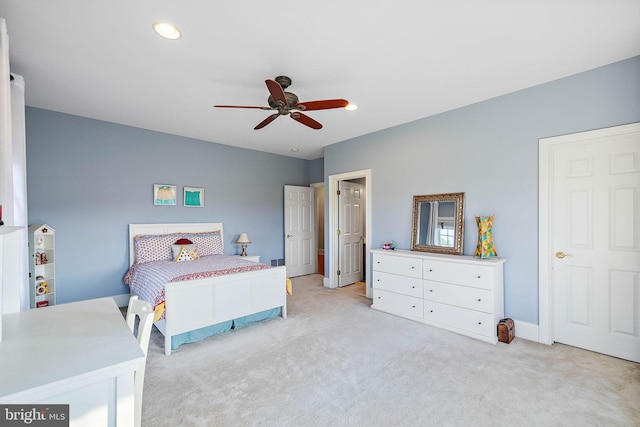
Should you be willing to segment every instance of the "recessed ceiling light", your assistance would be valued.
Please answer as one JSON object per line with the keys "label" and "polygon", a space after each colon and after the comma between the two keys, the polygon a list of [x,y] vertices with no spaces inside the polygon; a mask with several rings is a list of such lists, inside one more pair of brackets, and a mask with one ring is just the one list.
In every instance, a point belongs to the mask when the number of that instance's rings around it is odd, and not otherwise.
{"label": "recessed ceiling light", "polygon": [[179,29],[175,26],[169,23],[159,21],[154,23],[152,27],[157,34],[165,38],[173,40],[177,39],[181,37],[181,33]]}
{"label": "recessed ceiling light", "polygon": [[293,152],[297,152],[300,150],[297,148],[291,148],[290,151]]}
{"label": "recessed ceiling light", "polygon": [[343,107],[347,110],[352,111],[358,109],[358,106],[354,104],[349,104],[345,107]]}

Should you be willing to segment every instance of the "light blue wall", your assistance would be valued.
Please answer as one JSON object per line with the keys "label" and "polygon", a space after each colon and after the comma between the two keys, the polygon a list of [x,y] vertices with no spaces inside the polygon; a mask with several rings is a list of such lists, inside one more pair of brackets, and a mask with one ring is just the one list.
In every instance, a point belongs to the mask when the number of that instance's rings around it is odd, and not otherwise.
{"label": "light blue wall", "polygon": [[309,162],[309,182],[313,184],[314,183],[324,182],[324,158],[319,158]]}
{"label": "light blue wall", "polygon": [[464,247],[464,255],[472,255],[475,247],[477,232],[474,215],[495,215],[494,240],[499,256],[509,259],[505,266],[505,315],[514,319],[538,324],[538,140],[542,138],[624,124],[640,121],[640,56],[631,59],[407,124],[326,147],[324,163],[326,183],[329,175],[365,169],[372,169],[371,183],[372,225],[373,239],[369,247],[380,247],[384,241],[395,240],[400,248],[410,248],[412,196],[416,195],[455,192],[466,192]]}
{"label": "light blue wall", "polygon": [[[128,268],[128,223],[200,222],[224,222],[225,253],[232,254],[238,249],[233,243],[240,232],[247,232],[252,240],[247,252],[261,255],[263,263],[284,257],[283,236],[283,188],[284,184],[309,185],[308,161],[237,148],[34,108],[26,108],[28,203],[29,224],[45,222],[56,230],[56,282],[58,303],[129,293],[122,279]],[[153,206],[153,183],[173,184],[178,186],[178,207]],[[182,207],[184,186],[205,187],[205,205],[202,209]]]}

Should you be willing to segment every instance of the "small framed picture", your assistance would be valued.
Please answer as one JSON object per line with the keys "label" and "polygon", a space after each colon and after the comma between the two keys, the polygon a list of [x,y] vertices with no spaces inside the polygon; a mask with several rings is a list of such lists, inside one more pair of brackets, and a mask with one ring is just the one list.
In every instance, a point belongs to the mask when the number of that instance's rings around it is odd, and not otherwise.
{"label": "small framed picture", "polygon": [[194,187],[188,187],[184,186],[184,207],[204,207],[204,188]]}
{"label": "small framed picture", "polygon": [[154,190],[153,195],[154,205],[167,206],[175,206],[177,203],[177,198],[176,196],[177,188],[175,185],[159,184],[154,184]]}

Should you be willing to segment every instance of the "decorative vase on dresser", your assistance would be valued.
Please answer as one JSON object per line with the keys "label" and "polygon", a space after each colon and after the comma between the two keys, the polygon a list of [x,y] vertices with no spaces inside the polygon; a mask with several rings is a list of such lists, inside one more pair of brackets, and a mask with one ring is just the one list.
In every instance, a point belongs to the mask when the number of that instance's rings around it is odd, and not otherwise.
{"label": "decorative vase on dresser", "polygon": [[469,256],[462,256],[401,250],[389,250],[375,249],[371,251],[373,260],[373,303],[372,308],[465,335],[494,344],[498,342],[497,333],[497,325],[504,316],[503,266],[507,259],[493,258],[483,260]]}

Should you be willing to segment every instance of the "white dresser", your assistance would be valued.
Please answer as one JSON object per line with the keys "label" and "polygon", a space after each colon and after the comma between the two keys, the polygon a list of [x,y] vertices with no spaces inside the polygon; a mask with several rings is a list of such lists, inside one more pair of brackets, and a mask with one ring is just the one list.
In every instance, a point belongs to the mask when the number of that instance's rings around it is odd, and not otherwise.
{"label": "white dresser", "polygon": [[452,331],[491,343],[497,343],[497,324],[504,315],[503,266],[506,259],[499,258],[481,259],[469,256],[460,256],[400,250],[391,251],[379,249],[371,250],[373,266],[373,303],[372,308]]}

